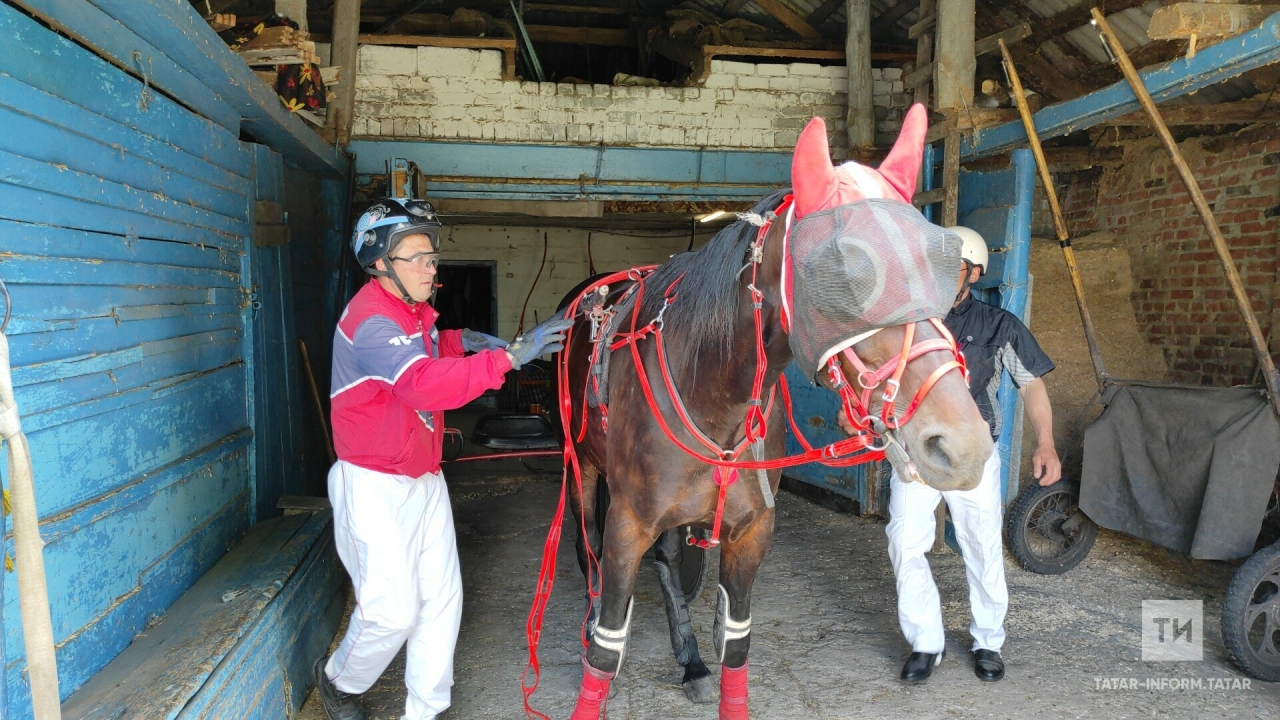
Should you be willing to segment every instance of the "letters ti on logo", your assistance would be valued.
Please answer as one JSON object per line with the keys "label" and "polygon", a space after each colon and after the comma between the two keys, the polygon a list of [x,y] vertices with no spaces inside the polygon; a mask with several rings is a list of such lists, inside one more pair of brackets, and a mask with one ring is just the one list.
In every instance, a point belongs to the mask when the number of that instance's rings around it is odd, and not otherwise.
{"label": "letters ti on logo", "polygon": [[1144,600],[1142,604],[1142,662],[1199,661],[1203,660],[1203,602],[1199,600]]}

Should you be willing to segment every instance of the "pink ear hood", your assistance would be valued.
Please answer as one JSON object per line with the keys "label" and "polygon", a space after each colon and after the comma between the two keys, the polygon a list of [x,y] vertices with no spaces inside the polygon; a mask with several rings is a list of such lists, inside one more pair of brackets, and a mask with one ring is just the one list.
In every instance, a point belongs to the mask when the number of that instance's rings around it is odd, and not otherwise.
{"label": "pink ear hood", "polygon": [[852,161],[835,168],[830,160],[825,121],[819,117],[813,118],[800,135],[794,153],[792,165],[792,182],[797,218],[816,212],[864,199],[882,198],[895,200],[909,204],[915,191],[916,179],[921,167],[924,139],[928,129],[927,110],[917,103],[908,112],[898,139],[877,170]]}

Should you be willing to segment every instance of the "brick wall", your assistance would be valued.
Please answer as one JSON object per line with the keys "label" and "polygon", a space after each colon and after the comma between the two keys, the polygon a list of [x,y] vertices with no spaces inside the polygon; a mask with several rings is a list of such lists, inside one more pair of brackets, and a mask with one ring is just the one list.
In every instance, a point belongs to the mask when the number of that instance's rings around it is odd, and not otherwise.
{"label": "brick wall", "polygon": [[[1152,138],[1126,147],[1122,165],[1102,172],[1058,178],[1064,207],[1073,236],[1096,232],[1113,234],[1123,241],[1130,255],[1134,284],[1131,296],[1139,326],[1147,342],[1161,349],[1173,380],[1186,383],[1226,385],[1249,381],[1256,363],[1248,335],[1208,235],[1164,149]],[[1185,140],[1180,146],[1219,222],[1264,332],[1274,335],[1277,274],[1277,217],[1280,213],[1280,139],[1252,140],[1228,136]]]}
{"label": "brick wall", "polygon": [[[791,149],[808,118],[818,114],[827,120],[833,154],[842,158],[846,151],[847,76],[845,67],[804,63],[760,64],[713,60],[710,73],[701,87],[675,88],[527,82],[501,79],[501,54],[497,51],[425,47],[411,48],[367,45],[360,47],[353,136],[377,138],[588,144],[764,150]],[[899,69],[875,70],[877,131],[892,139],[910,97],[903,93]]]}

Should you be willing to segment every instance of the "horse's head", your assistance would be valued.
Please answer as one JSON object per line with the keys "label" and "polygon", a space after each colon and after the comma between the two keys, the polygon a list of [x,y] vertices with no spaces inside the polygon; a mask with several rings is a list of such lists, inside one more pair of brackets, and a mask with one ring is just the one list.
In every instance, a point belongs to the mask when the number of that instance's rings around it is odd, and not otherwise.
{"label": "horse's head", "polygon": [[[865,422],[882,411],[886,396],[896,395],[896,405],[888,417],[889,434],[905,446],[921,480],[938,490],[971,489],[977,485],[992,447],[988,429],[969,394],[962,370],[954,367],[953,345],[936,319],[943,318],[952,305],[959,268],[960,239],[925,220],[910,203],[920,168],[927,117],[919,104],[908,113],[898,141],[877,170],[850,161],[836,168],[831,164],[824,121],[816,117],[799,137],[792,165],[794,202],[784,286],[792,320],[789,340],[798,363],[810,376],[831,384],[832,370],[839,366],[851,388],[867,398]],[[908,468],[895,461],[900,477],[909,478]],[[903,348],[913,344],[921,351],[915,354]],[[891,372],[898,363],[906,365],[899,373]]]}

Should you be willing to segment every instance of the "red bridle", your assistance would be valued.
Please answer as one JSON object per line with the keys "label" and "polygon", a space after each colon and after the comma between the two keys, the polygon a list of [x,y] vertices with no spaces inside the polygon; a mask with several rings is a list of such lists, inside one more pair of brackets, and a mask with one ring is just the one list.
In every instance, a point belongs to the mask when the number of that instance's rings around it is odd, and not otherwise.
{"label": "red bridle", "polygon": [[[960,369],[967,385],[969,378],[963,354],[959,351],[951,334],[938,318],[929,318],[930,322],[943,337],[914,343],[917,322],[905,326],[901,354],[872,371],[855,352],[854,345],[881,331],[874,330],[857,338],[827,360],[826,369],[832,388],[840,395],[843,409],[851,424],[857,429],[879,435],[883,432],[877,427],[872,414],[873,394],[878,387],[885,385],[881,398],[882,405],[879,417],[884,429],[897,430],[909,421],[930,391],[945,374],[954,369]],[[950,352],[953,357],[936,368],[919,388],[901,417],[896,416],[896,402],[903,375],[909,362],[927,354],[942,351]],[[856,381],[861,393],[848,381],[839,357],[847,359],[857,372]]]}

